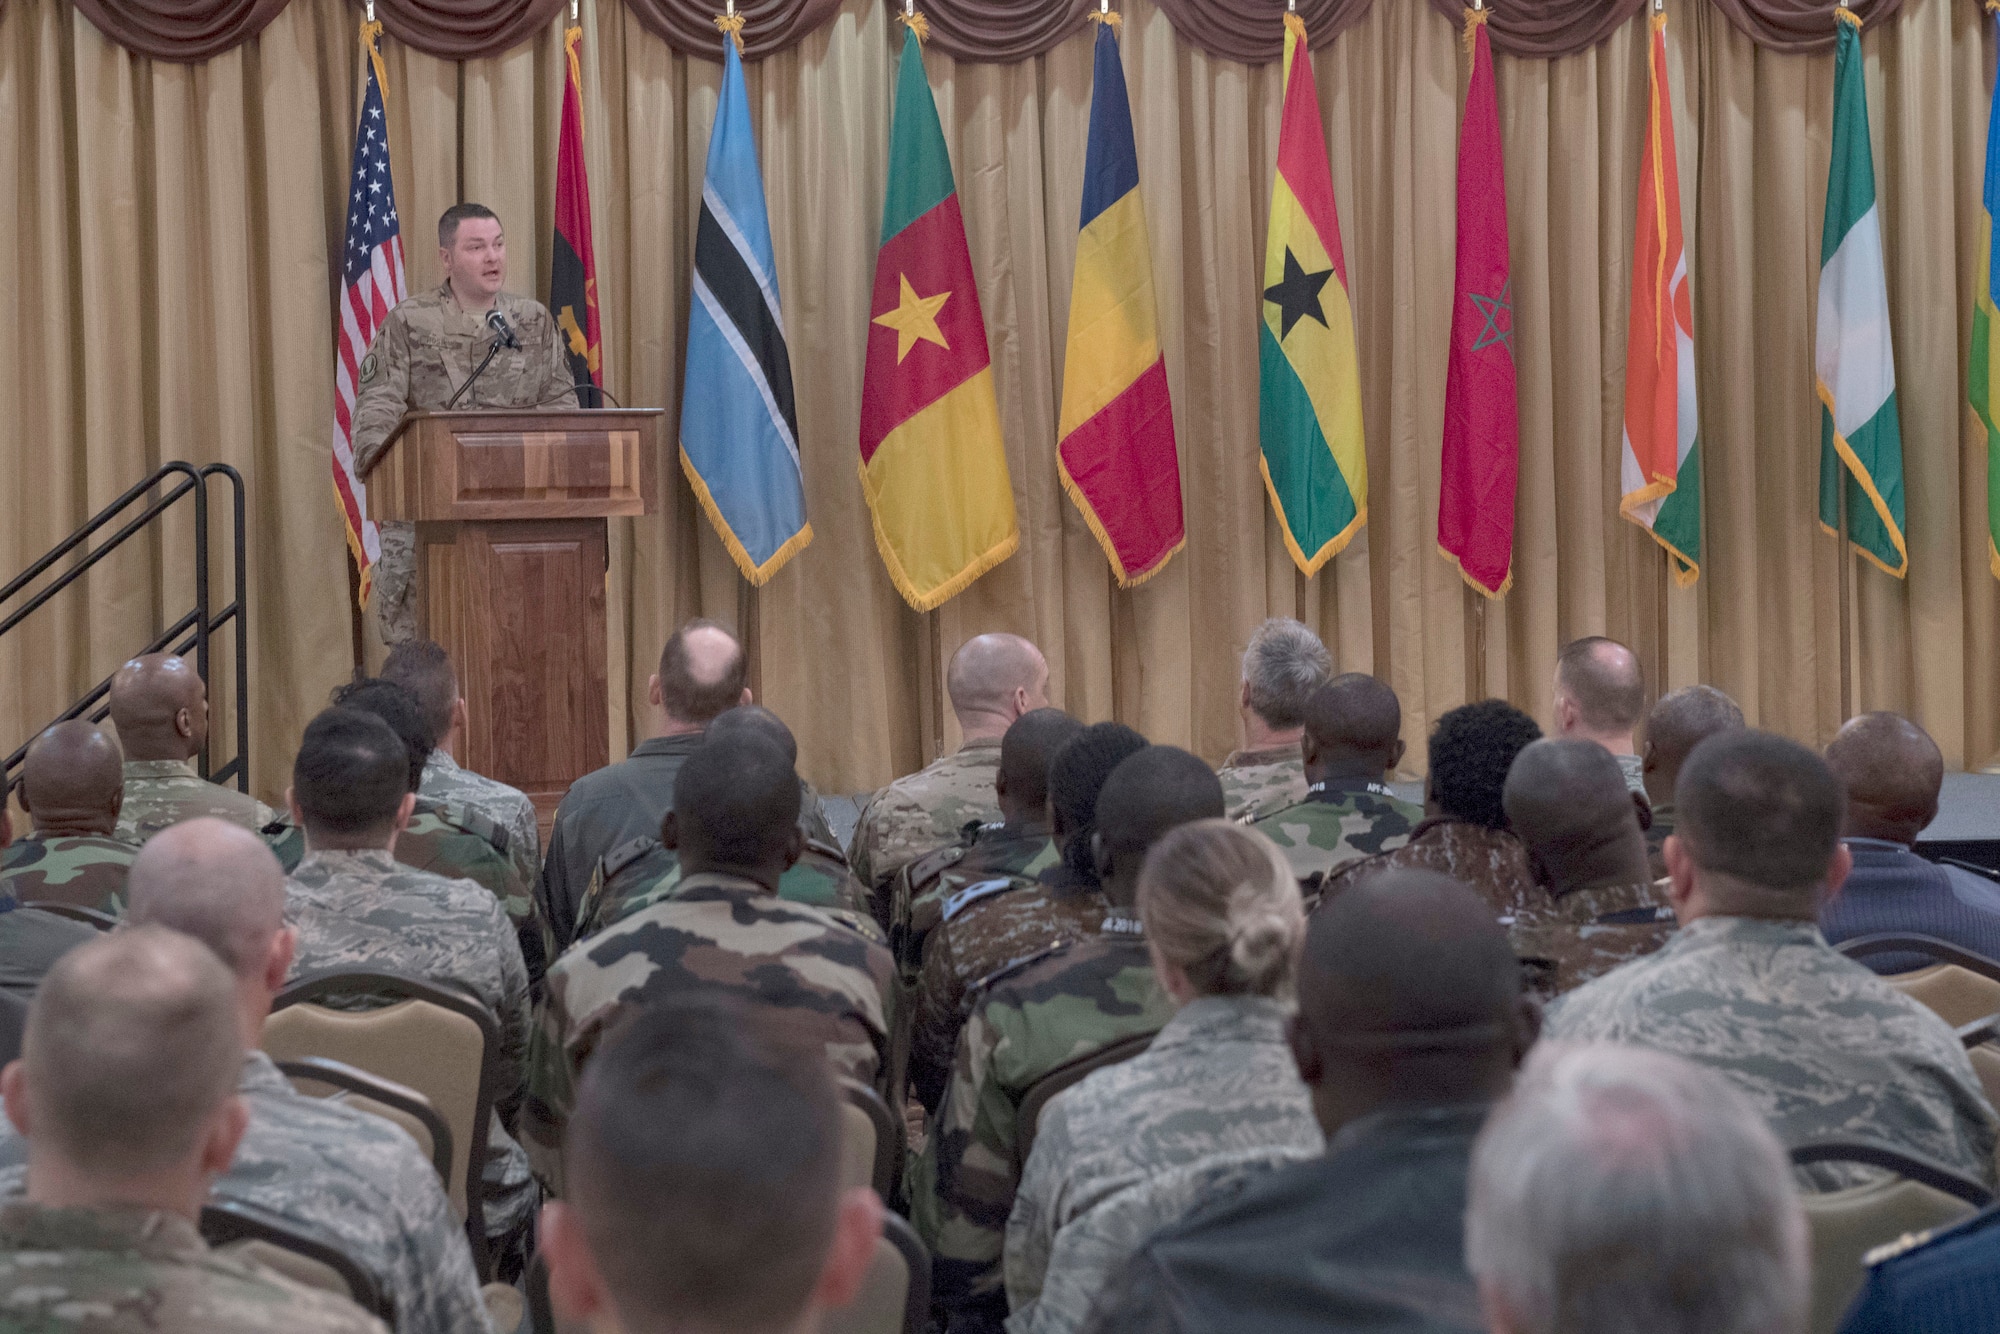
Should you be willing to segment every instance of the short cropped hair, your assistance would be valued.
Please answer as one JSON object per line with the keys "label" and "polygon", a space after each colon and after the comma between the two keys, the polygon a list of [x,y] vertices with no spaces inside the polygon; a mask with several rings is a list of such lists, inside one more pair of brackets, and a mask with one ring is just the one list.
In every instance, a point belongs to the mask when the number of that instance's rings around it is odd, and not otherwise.
{"label": "short cropped hair", "polygon": [[1510,1096],[1489,1116],[1473,1150],[1466,1237],[1466,1264],[1521,1334],[1616,1330],[1624,1334],[1784,1334],[1804,1328],[1809,1292],[1807,1229],[1786,1155],[1759,1111],[1720,1074],[1671,1055],[1631,1046],[1543,1044],[1533,1050]]}
{"label": "short cropped hair", "polygon": [[478,219],[499,221],[498,216],[492,209],[475,202],[462,202],[447,208],[438,220],[438,238],[440,247],[446,249],[453,248],[459,225],[464,221]]}
{"label": "short cropped hair", "polygon": [[1251,636],[1244,654],[1242,676],[1249,688],[1248,706],[1272,728],[1295,728],[1304,722],[1308,700],[1332,675],[1332,657],[1319,637],[1303,623],[1289,618],[1271,618],[1263,622]]}
{"label": "short cropped hair", "polygon": [[34,1139],[46,1142],[68,1163],[95,1176],[115,1178],[161,1171],[183,1163],[194,1152],[205,1120],[236,1086],[244,1057],[233,976],[205,945],[162,926],[136,926],[98,937],[59,959],[40,986],[28,1017],[23,1048]]}
{"label": "short cropped hair", "polygon": [[332,705],[372,714],[386,723],[402,742],[408,755],[408,791],[415,792],[421,787],[423,774],[437,737],[426,721],[418,699],[402,685],[383,678],[364,678],[335,689],[331,701]]}
{"label": "short cropped hair", "polygon": [[1440,717],[1429,741],[1429,797],[1445,814],[1493,829],[1508,828],[1503,799],[1506,776],[1519,753],[1543,734],[1532,718],[1502,700],[1488,699],[1452,709]]}
{"label": "short cropped hair", "polygon": [[1048,801],[1050,768],[1054,758],[1066,744],[1085,729],[1082,723],[1058,708],[1043,708],[1024,713],[1010,725],[1002,738],[999,773],[1004,776],[1011,800],[1030,805],[1044,805]]}
{"label": "short cropped hair", "polygon": [[1177,746],[1151,745],[1121,761],[1105,780],[1096,804],[1095,821],[1105,847],[1116,853],[1145,853],[1171,828],[1204,819],[1220,819],[1225,815],[1226,798],[1215,771],[1199,757]]}
{"label": "short cropped hair", "polygon": [[452,728],[454,710],[460,693],[456,671],[445,649],[432,640],[410,640],[397,645],[390,650],[381,670],[381,677],[402,686],[412,694],[435,741],[446,736]]}
{"label": "short cropped hair", "polygon": [[1663,760],[1677,767],[1701,740],[1721,732],[1735,730],[1746,726],[1743,711],[1730,696],[1714,686],[1699,684],[1673,691],[1661,697],[1650,710],[1645,725],[1646,742]]}
{"label": "short cropped hair", "polygon": [[689,636],[699,630],[714,630],[728,635],[727,629],[711,619],[697,618],[685,623],[668,638],[659,661],[658,670],[663,707],[670,717],[690,723],[707,724],[726,711],[738,705],[748,681],[748,659],[740,643],[736,643],[733,659],[716,681],[699,680],[694,674],[687,643]]}
{"label": "short cropped hair", "polygon": [[1611,649],[1630,655],[1627,647],[1605,636],[1586,636],[1564,645],[1557,656],[1557,681],[1577,707],[1582,723],[1593,731],[1620,732],[1634,729],[1646,712],[1644,674],[1634,654],[1629,662],[1617,660]]}
{"label": "short cropped hair", "polygon": [[689,997],[652,1003],[617,1025],[584,1070],[568,1131],[565,1164],[569,1196],[589,1248],[617,1308],[639,1328],[663,1327],[668,1316],[691,1327],[763,1331],[789,1327],[809,1305],[834,1235],[839,1205],[841,1156],[838,1112],[833,1083],[821,1052],[778,1049],[753,1012],[714,999]]}
{"label": "short cropped hair", "polygon": [[1138,881],[1137,906],[1149,940],[1165,960],[1179,968],[1200,995],[1286,995],[1290,990],[1305,923],[1299,884],[1282,854],[1264,834],[1227,820],[1205,819],[1169,830],[1148,852]]}
{"label": "short cropped hair", "polygon": [[409,751],[400,737],[375,713],[335,706],[316,716],[305,729],[293,769],[293,795],[303,815],[308,835],[319,832],[348,836],[385,831],[392,825],[400,802],[411,791]]}
{"label": "short cropped hair", "polygon": [[[1822,883],[1836,847],[1845,811],[1845,794],[1837,778],[1817,753],[1786,738],[1753,728],[1717,733],[1696,746],[1681,769],[1676,786],[1677,835],[1699,869],[1734,882],[1727,899],[1764,890],[1795,901]],[[1749,910],[1751,904],[1717,901],[1719,910]],[[1798,909],[1800,902],[1781,905]]]}
{"label": "short cropped hair", "polygon": [[739,865],[757,865],[780,850],[799,817],[802,797],[796,772],[782,749],[768,736],[746,730],[705,742],[685,759],[676,777],[673,812],[681,838],[702,848],[713,858]]}

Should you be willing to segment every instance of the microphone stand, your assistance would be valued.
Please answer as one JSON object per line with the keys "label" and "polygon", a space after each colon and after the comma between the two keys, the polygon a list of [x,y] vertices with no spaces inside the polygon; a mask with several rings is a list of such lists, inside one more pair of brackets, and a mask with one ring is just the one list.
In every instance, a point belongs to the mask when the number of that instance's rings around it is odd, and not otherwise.
{"label": "microphone stand", "polygon": [[504,344],[503,340],[496,336],[485,356],[473,372],[446,403],[445,410],[453,409],[494,359]]}

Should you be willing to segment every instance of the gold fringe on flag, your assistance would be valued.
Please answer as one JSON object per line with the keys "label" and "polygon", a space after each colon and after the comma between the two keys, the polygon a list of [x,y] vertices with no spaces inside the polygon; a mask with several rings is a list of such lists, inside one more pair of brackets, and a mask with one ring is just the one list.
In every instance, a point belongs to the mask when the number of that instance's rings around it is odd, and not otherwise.
{"label": "gold fringe on flag", "polygon": [[1109,25],[1115,33],[1122,26],[1122,15],[1105,7],[1101,6],[1098,10],[1090,12],[1087,17],[1090,22]]}
{"label": "gold fringe on flag", "polygon": [[745,16],[735,12],[732,5],[730,13],[715,16],[714,21],[719,31],[733,39],[739,56],[744,52],[744,40],[742,34],[745,23]]}
{"label": "gold fringe on flag", "polygon": [[1473,58],[1476,38],[1475,33],[1477,28],[1487,24],[1489,15],[1484,7],[1465,9],[1465,25],[1463,33],[1463,43],[1468,61]]}
{"label": "gold fringe on flag", "polygon": [[1834,15],[1838,23],[1845,23],[1853,27],[1858,31],[1862,26],[1862,20],[1854,10],[1842,5],[1835,8]]}
{"label": "gold fringe on flag", "polygon": [[1984,7],[1985,13],[1992,14],[2000,13],[2000,0],[1985,0]]}
{"label": "gold fringe on flag", "polygon": [[[1285,30],[1300,41],[1304,41],[1306,37],[1306,30],[1304,22],[1295,12],[1287,11],[1283,17]],[[1994,0],[1994,3],[2000,3],[2000,0]]]}
{"label": "gold fringe on flag", "polygon": [[[930,35],[930,31],[927,17],[912,5],[906,5],[905,9],[896,16],[896,21],[902,24],[913,34],[920,43],[926,42]],[[1994,0],[1995,3],[2000,3],[2000,0]]]}
{"label": "gold fringe on flag", "polygon": [[386,113],[388,99],[386,73],[378,42],[384,30],[382,22],[372,18],[372,4],[369,10],[371,16],[361,25],[360,40],[362,48],[373,67],[378,88],[383,98]]}

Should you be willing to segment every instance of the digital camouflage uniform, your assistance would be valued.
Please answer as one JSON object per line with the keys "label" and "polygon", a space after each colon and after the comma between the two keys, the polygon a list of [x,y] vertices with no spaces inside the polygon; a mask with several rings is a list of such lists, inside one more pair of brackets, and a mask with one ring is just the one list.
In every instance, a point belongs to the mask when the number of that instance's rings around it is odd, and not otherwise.
{"label": "digital camouflage uniform", "polygon": [[1668,902],[1666,883],[1647,880],[1631,884],[1578,889],[1553,896],[1546,890],[1505,924],[1513,950],[1526,966],[1526,980],[1544,999],[1567,993],[1625,963],[1657,951],[1672,937],[1678,922]]}
{"label": "digital camouflage uniform", "polygon": [[1195,1201],[1153,1187],[1163,1179],[1226,1162],[1234,1172],[1303,1159],[1323,1151],[1323,1136],[1285,1035],[1288,1008],[1274,999],[1256,996],[1198,997],[1176,1012],[1144,1054],[1091,1075],[1052,1099],[1044,1110],[1007,1227],[1004,1263],[1012,1334],[1068,1334],[1081,1328],[1098,1291],[1145,1239]]}
{"label": "digital camouflage uniform", "polygon": [[280,846],[297,833],[285,813],[271,808],[247,793],[202,778],[190,762],[177,760],[127,760],[123,766],[123,800],[114,836],[139,845],[160,830],[197,817],[214,817],[236,824],[264,837],[284,864],[286,855]]}
{"label": "digital camouflage uniform", "polygon": [[1436,816],[1417,824],[1403,847],[1372,857],[1347,862],[1330,871],[1323,882],[1320,903],[1324,904],[1342,889],[1383,871],[1399,869],[1432,870],[1453,877],[1485,898],[1499,920],[1511,919],[1544,895],[1535,881],[1524,845],[1514,834],[1448,816]]}
{"label": "digital camouflage uniform", "polygon": [[848,851],[849,863],[857,877],[874,892],[886,887],[899,869],[920,856],[959,840],[968,826],[1001,820],[994,786],[1000,759],[1001,742],[998,737],[966,741],[957,752],[939,759],[917,773],[901,777],[876,793],[861,812]]}
{"label": "digital camouflage uniform", "polygon": [[535,1168],[559,1190],[562,1133],[572,1101],[575,1075],[623,1007],[669,996],[700,994],[732,997],[770,1016],[773,1028],[805,1049],[824,1049],[835,1074],[879,1087],[890,1052],[895,967],[886,949],[819,909],[783,900],[760,883],[734,875],[703,873],[684,877],[674,898],[652,905],[565,952],[551,968],[535,1038],[524,1132],[535,1151]]}
{"label": "digital camouflage uniform", "polygon": [[39,832],[27,835],[0,852],[0,896],[10,896],[18,903],[55,902],[120,915],[123,911],[127,873],[140,848],[124,839],[90,835],[46,835]]}
{"label": "digital camouflage uniform", "polygon": [[1307,897],[1316,898],[1328,873],[1341,864],[1403,847],[1423,817],[1422,807],[1399,797],[1383,782],[1357,779],[1333,779],[1309,786],[1305,800],[1258,817],[1251,825],[1280,847]]}
{"label": "digital camouflage uniform", "polygon": [[1173,1005],[1155,981],[1144,936],[1132,917],[1112,916],[1098,936],[1084,942],[1055,944],[988,979],[971,999],[945,1097],[910,1179],[911,1222],[933,1254],[933,1301],[950,1315],[953,1329],[993,1329],[1005,1313],[1002,1262],[1004,1234],[1022,1168],[1017,1140],[1020,1104],[1035,1084],[1054,1071],[1127,1038],[1157,1032],[1173,1015]]}
{"label": "digital camouflage uniform", "polygon": [[891,880],[890,909],[894,947],[907,974],[913,975],[921,963],[926,938],[941,920],[945,903],[971,884],[998,877],[1034,877],[1058,862],[1060,856],[1045,822],[1033,821],[1010,826],[999,821],[975,826],[951,845],[928,853],[904,865]]}
{"label": "digital camouflage uniform", "polygon": [[1307,787],[1301,747],[1295,743],[1255,751],[1237,750],[1227,757],[1217,775],[1223,788],[1227,818],[1237,819],[1247,815],[1255,817],[1293,805],[1305,799]]}
{"label": "digital camouflage uniform", "polygon": [[915,992],[910,1061],[911,1084],[925,1109],[935,1112],[944,1094],[965,1013],[966,999],[975,986],[1013,963],[1061,941],[1082,941],[1095,937],[1103,924],[1107,905],[1097,885],[1058,864],[1036,878],[1004,874],[965,883],[942,907],[943,920],[928,936]]}
{"label": "digital camouflage uniform", "polygon": [[[230,1169],[213,1183],[214,1196],[258,1207],[341,1248],[360,1264],[392,1300],[397,1334],[487,1334],[490,1328],[465,1233],[433,1165],[404,1130],[383,1118],[330,1100],[299,1095],[262,1051],[248,1053],[237,1091],[250,1111],[247,1128]],[[27,1143],[0,1117],[0,1197],[18,1199],[25,1193]]]}
{"label": "digital camouflage uniform", "polygon": [[302,1285],[258,1264],[211,1251],[191,1222],[175,1214],[134,1208],[56,1209],[23,1202],[0,1207],[0,1328],[26,1334],[269,1334],[386,1334],[381,1323],[346,1299]]}
{"label": "digital camouflage uniform", "polygon": [[456,802],[441,802],[419,795],[409,823],[398,835],[393,852],[397,863],[449,879],[470,879],[488,890],[500,904],[514,927],[532,989],[539,986],[550,956],[550,941],[533,892],[533,875],[523,875],[511,853],[512,833],[478,811]]}
{"label": "digital camouflage uniform", "polygon": [[531,888],[539,873],[541,852],[536,809],[531,799],[522,791],[458,765],[450,754],[441,749],[433,749],[424,769],[418,795],[442,803],[457,803],[480,814],[505,830],[508,836],[506,850],[525,881]]}
{"label": "digital camouflage uniform", "polygon": [[[447,283],[428,293],[413,293],[393,308],[377,332],[361,364],[351,435],[357,472],[364,477],[406,411],[442,409],[485,358],[496,341],[483,313],[461,311]],[[502,292],[495,297],[495,307],[513,328],[519,348],[501,348],[456,408],[576,408],[573,379],[556,322],[540,302]],[[403,523],[381,524],[381,558],[374,567],[374,604],[385,643],[398,643],[416,637],[416,607],[413,588],[415,526]]]}
{"label": "digital camouflage uniform", "polygon": [[292,980],[333,969],[385,970],[465,990],[493,1011],[502,1035],[495,1114],[483,1171],[486,1190],[486,1231],[490,1237],[507,1238],[527,1223],[537,1202],[525,1155],[505,1128],[520,1102],[531,1018],[528,977],[514,929],[492,894],[473,880],[450,879],[398,864],[386,850],[310,852],[287,882],[286,919],[299,931]]}
{"label": "digital camouflage uniform", "polygon": [[[1719,1070],[1763,1112],[1779,1140],[1789,1148],[1818,1139],[1864,1140],[1920,1153],[1991,1187],[1997,1119],[1958,1037],[1936,1014],[1827,945],[1816,923],[1710,915],[1683,926],[1664,947],[1568,994],[1549,1009],[1546,1037],[1557,1040],[1626,1042],[1678,1055]],[[1799,1169],[1813,1190],[1838,1189],[1880,1177],[1881,1170],[1834,1162]]]}
{"label": "digital camouflage uniform", "polygon": [[[601,858],[586,891],[577,926],[576,939],[583,940],[656,903],[676,897],[681,880],[678,855],[655,839],[639,839],[613,850]],[[887,941],[870,912],[866,892],[848,870],[844,856],[835,846],[810,842],[798,862],[779,879],[778,898],[819,908],[880,944]]]}

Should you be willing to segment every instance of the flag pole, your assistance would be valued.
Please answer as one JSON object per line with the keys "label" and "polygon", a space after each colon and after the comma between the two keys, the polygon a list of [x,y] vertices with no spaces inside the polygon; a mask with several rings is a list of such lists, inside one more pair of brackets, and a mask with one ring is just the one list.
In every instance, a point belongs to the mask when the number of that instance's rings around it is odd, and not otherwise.
{"label": "flag pole", "polygon": [[1839,567],[1838,591],[1839,605],[1838,628],[1840,671],[1840,724],[1844,725],[1853,714],[1853,673],[1850,653],[1851,635],[1850,611],[1852,551],[1849,539],[1846,486],[1847,479],[1844,475],[1840,478],[1841,486],[1838,537]]}

